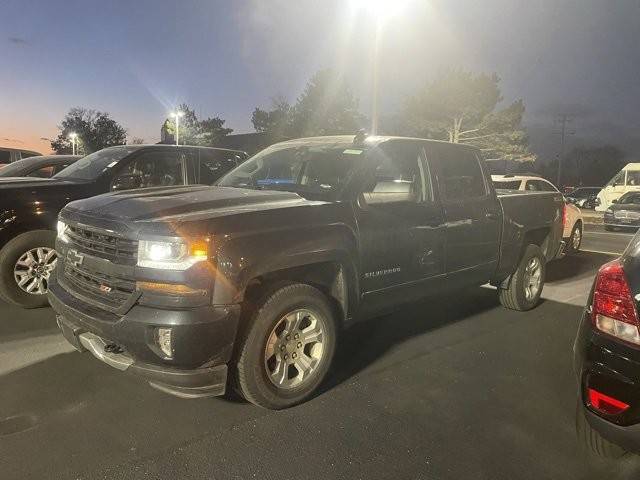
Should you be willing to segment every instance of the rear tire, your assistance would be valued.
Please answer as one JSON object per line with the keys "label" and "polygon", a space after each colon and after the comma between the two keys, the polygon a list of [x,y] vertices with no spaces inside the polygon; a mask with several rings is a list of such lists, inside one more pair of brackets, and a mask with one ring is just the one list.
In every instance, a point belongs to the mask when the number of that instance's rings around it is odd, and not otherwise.
{"label": "rear tire", "polygon": [[507,289],[499,288],[498,291],[499,300],[504,307],[512,310],[525,311],[532,309],[537,305],[544,286],[544,282],[546,270],[546,259],[543,252],[539,246],[530,244],[526,248],[523,254],[516,270],[512,275]]}
{"label": "rear tire", "polygon": [[582,227],[580,223],[577,223],[573,228],[567,247],[568,254],[574,254],[578,252],[580,248],[582,239],[583,233]]}
{"label": "rear tire", "polygon": [[[48,286],[48,278],[53,272],[55,265],[55,252],[54,252],[56,233],[48,230],[35,230],[18,235],[7,243],[0,251],[0,296],[9,303],[24,308],[35,308],[49,305],[46,293]],[[21,289],[16,278],[25,279]],[[33,272],[34,276],[32,280],[28,278]],[[28,293],[29,288],[35,293]],[[47,256],[53,251],[51,257]]]}
{"label": "rear tire", "polygon": [[593,453],[603,458],[618,459],[624,456],[628,453],[624,449],[602,437],[601,434],[591,427],[586,418],[583,404],[579,400],[576,410],[576,430],[579,441]]}
{"label": "rear tire", "polygon": [[266,294],[258,301],[239,341],[236,362],[233,374],[233,385],[237,392],[249,402],[267,409],[284,409],[303,402],[314,393],[327,374],[335,352],[337,336],[336,316],[328,299],[321,291],[309,285],[296,283],[283,286]]}

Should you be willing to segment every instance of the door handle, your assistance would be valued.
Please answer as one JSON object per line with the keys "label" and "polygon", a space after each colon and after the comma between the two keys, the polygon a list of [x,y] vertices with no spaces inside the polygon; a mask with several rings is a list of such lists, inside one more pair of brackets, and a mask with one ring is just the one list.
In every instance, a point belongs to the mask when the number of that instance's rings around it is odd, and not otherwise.
{"label": "door handle", "polygon": [[487,212],[485,215],[486,218],[492,220],[497,220],[498,218],[498,214],[493,212]]}

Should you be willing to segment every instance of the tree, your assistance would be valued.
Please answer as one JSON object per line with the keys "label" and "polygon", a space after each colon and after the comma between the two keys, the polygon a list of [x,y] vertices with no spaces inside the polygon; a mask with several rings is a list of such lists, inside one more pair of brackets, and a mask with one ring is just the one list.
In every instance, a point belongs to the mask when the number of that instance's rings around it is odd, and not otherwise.
{"label": "tree", "polygon": [[[218,117],[211,117],[203,120],[199,120],[194,110],[190,109],[188,105],[183,103],[177,109],[184,114],[179,120],[179,140],[182,145],[214,146],[225,136],[233,132],[233,129],[224,127],[225,120]],[[175,142],[175,120],[167,118],[163,124],[163,140],[170,143]]]}
{"label": "tree", "polygon": [[527,135],[521,124],[525,108],[522,100],[518,100],[502,110],[495,110],[502,99],[499,87],[500,78],[496,75],[476,74],[461,70],[450,70],[444,72],[417,94],[408,99],[403,114],[406,124],[406,134],[427,138],[431,138],[472,145],[481,149],[487,158],[522,161],[533,161],[536,157],[529,151]]}
{"label": "tree", "polygon": [[68,135],[73,132],[77,134],[77,151],[86,154],[94,152],[110,146],[121,145],[126,142],[126,130],[116,121],[110,118],[109,113],[83,108],[76,107],[69,110],[59,127],[60,132],[55,140],[51,141],[51,147],[57,154],[72,153],[72,145]]}
{"label": "tree", "polygon": [[[590,186],[602,186],[608,181],[625,165],[624,154],[618,147],[611,145],[605,145],[596,147],[575,147],[563,157],[562,184]],[[555,181],[557,176],[558,162],[557,158],[542,168],[545,177]]]}
{"label": "tree", "polygon": [[252,121],[256,131],[268,133],[275,137],[297,137],[321,135],[348,134],[353,134],[360,128],[364,121],[364,117],[358,112],[358,101],[344,79],[327,69],[319,71],[312,76],[301,95],[297,99],[295,105],[290,106],[288,102],[281,98],[275,99],[271,110],[266,111],[256,107],[252,115]]}

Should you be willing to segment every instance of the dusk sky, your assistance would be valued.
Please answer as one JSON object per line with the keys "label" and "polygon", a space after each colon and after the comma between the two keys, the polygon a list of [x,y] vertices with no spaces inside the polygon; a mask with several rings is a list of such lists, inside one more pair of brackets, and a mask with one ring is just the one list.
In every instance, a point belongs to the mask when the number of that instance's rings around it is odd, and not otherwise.
{"label": "dusk sky", "polygon": [[[0,79],[0,145],[49,151],[49,144],[40,137],[54,137],[61,120],[70,107],[81,106],[106,111],[127,128],[130,136],[142,137],[148,142],[158,142],[161,123],[173,106],[186,101],[201,117],[220,115],[236,133],[252,131],[251,112],[257,106],[268,107],[273,96],[280,95],[294,101],[311,75],[320,68],[331,67],[345,74],[360,100],[362,113],[370,113],[371,57],[374,16],[354,9],[348,0],[127,1],[61,0],[0,0],[2,75]],[[392,4],[403,5],[385,25],[380,59],[383,114],[399,109],[406,97],[444,67],[460,67],[474,71],[495,72],[501,77],[505,103],[523,97],[527,110],[526,122],[537,144],[558,142],[551,134],[555,113],[575,113],[573,142],[612,142],[640,159],[640,46],[640,2],[636,0],[562,0],[558,1],[502,0],[399,0]]]}

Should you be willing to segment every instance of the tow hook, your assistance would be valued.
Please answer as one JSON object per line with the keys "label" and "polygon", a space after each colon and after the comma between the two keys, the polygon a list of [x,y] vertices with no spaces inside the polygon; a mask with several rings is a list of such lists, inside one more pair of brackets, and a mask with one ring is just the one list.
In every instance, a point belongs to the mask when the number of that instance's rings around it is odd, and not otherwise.
{"label": "tow hook", "polygon": [[104,353],[120,354],[124,352],[124,349],[120,346],[116,344],[112,343],[104,345]]}

